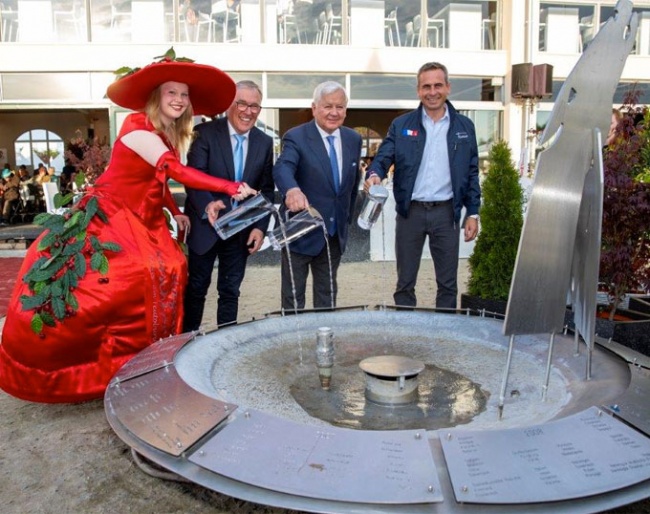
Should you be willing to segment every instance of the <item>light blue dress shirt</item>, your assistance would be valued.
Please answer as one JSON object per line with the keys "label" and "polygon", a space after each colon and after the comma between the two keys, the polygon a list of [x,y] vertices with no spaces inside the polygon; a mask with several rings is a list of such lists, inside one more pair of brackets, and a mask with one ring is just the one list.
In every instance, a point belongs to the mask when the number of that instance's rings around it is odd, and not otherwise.
{"label": "light blue dress shirt", "polygon": [[426,134],[426,143],[413,190],[412,200],[423,201],[446,201],[453,197],[447,141],[447,135],[450,124],[449,113],[445,105],[445,113],[441,119],[435,122],[422,109],[422,121]]}

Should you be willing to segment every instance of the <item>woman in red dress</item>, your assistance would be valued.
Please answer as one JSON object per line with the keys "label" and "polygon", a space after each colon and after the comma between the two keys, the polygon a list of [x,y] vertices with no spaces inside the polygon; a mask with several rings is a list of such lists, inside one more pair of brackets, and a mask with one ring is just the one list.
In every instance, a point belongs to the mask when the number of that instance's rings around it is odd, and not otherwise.
{"label": "woman in red dress", "polygon": [[136,112],[126,118],[113,148],[109,166],[75,208],[62,215],[49,215],[43,224],[47,229],[27,251],[10,304],[0,344],[0,387],[10,394],[26,400],[44,402],[75,402],[101,397],[110,379],[125,362],[153,342],[181,332],[183,296],[187,276],[186,259],[177,242],[172,239],[162,207],[169,209],[181,228],[189,228],[189,219],[178,210],[167,186],[168,177],[192,188],[226,192],[238,201],[255,192],[245,184],[215,178],[181,164],[178,152],[186,150],[192,134],[192,115],[199,114],[213,115],[225,111],[235,97],[235,85],[228,75],[214,67],[172,60],[168,57],[116,80],[108,89],[107,96],[116,104]]}

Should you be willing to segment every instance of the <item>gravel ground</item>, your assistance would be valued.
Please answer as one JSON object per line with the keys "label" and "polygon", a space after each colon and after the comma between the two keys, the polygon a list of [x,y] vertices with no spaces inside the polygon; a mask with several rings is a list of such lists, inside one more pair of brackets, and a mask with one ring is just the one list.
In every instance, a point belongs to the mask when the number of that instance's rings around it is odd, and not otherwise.
{"label": "gravel ground", "polygon": [[[0,392],[0,509],[3,514],[87,513],[92,514],[138,513],[195,513],[218,514],[227,513],[276,514],[293,512],[247,503],[206,490],[196,485],[165,481],[145,474],[132,461],[129,449],[114,433],[106,421],[103,404],[100,400],[78,404],[49,405],[23,402]],[[340,290],[339,306],[392,303],[392,292],[395,281],[394,263],[346,262],[341,267],[339,277]],[[240,321],[258,318],[280,306],[280,268],[273,264],[274,254],[270,253],[262,258],[252,260],[243,287],[241,304]],[[430,263],[423,263],[418,290],[422,305],[431,304],[435,288]],[[609,512],[616,513],[650,513],[650,501],[644,501]],[[208,325],[214,318],[214,298],[210,297],[204,321]],[[461,266],[459,285],[465,284],[466,270],[465,263]]]}

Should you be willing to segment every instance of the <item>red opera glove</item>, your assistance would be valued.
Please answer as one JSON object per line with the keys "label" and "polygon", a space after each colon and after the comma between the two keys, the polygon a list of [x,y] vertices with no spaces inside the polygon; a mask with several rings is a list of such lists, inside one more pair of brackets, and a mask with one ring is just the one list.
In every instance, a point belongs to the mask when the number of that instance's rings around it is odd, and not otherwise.
{"label": "red opera glove", "polygon": [[[238,194],[240,183],[214,177],[184,165],[177,159],[173,152],[170,151],[163,154],[159,159],[156,165],[157,171],[171,178],[184,185],[195,189],[226,193],[230,196]],[[162,176],[163,182],[166,182]]]}

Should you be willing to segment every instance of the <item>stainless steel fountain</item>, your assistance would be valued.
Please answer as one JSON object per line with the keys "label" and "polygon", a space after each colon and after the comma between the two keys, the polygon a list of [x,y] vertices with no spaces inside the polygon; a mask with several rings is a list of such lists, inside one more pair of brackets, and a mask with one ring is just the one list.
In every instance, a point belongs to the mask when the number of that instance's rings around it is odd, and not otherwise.
{"label": "stainless steel fountain", "polygon": [[[275,316],[209,333],[189,333],[165,339],[144,350],[117,373],[105,393],[106,419],[118,435],[139,454],[175,474],[216,491],[256,503],[312,512],[424,514],[428,513],[597,512],[650,497],[650,360],[612,341],[599,340],[593,333],[594,271],[597,267],[602,166],[599,159],[601,129],[605,128],[614,89],[638,27],[629,0],[619,0],[615,16],[605,24],[583,54],[559,95],[547,129],[555,134],[546,159],[541,157],[519,252],[506,321],[494,318],[382,307]],[[568,288],[576,316],[576,328],[588,351],[578,352],[572,335],[565,332],[561,319]],[[367,376],[383,382],[378,389],[367,385]],[[549,226],[548,212],[556,222]]]}

